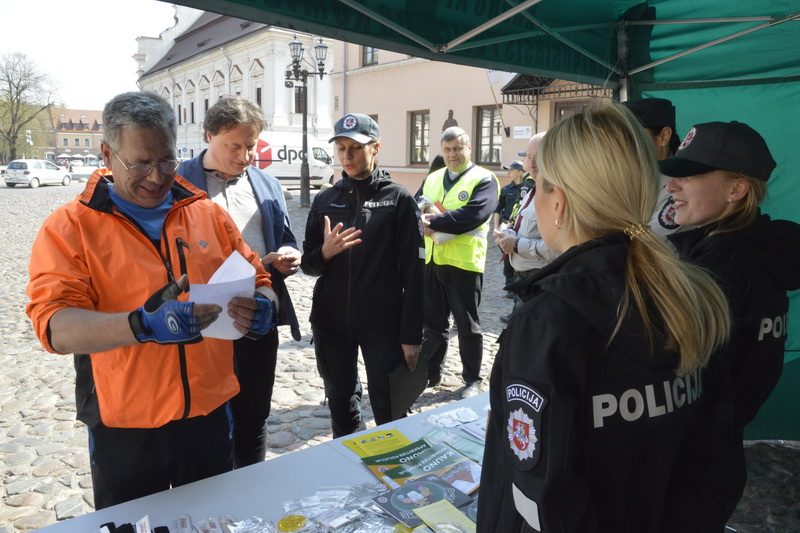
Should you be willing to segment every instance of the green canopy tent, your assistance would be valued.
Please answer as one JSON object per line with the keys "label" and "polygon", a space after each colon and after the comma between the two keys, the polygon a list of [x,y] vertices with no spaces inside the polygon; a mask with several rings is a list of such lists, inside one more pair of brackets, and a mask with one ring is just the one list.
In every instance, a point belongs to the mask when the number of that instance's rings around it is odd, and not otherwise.
{"label": "green canopy tent", "polygon": [[[434,60],[589,83],[613,88],[621,100],[646,96],[668,97],[677,107],[679,133],[685,133],[692,124],[716,120],[738,120],[750,124],[765,137],[779,165],[770,181],[769,193],[763,207],[771,216],[800,221],[800,152],[792,126],[800,125],[800,0],[653,0],[646,2],[618,0],[178,0],[178,4]],[[747,431],[748,438],[780,438],[800,440],[800,393],[800,344],[800,294],[791,295],[790,326],[783,376],[777,390]]]}

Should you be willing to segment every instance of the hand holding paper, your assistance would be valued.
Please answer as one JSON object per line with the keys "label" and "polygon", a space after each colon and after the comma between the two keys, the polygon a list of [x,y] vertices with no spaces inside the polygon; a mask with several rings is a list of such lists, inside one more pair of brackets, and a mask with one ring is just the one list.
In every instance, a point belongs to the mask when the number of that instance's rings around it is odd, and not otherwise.
{"label": "hand holding paper", "polygon": [[219,268],[210,279],[208,284],[190,284],[190,300],[198,304],[215,304],[229,311],[221,313],[218,319],[202,330],[202,337],[234,340],[242,337],[249,327],[242,330],[236,327],[235,316],[231,316],[231,310],[229,306],[233,298],[238,297],[253,300],[252,296],[255,290],[255,269],[239,252],[234,251]]}

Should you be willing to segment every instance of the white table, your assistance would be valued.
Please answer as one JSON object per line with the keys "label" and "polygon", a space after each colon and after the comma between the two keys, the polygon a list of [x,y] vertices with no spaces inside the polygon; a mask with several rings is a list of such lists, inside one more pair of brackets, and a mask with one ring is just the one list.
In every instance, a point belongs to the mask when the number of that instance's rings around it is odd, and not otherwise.
{"label": "white table", "polygon": [[[238,519],[256,516],[275,521],[284,515],[283,505],[285,501],[313,495],[319,487],[353,485],[377,480],[362,464],[357,456],[340,442],[355,435],[345,437],[277,457],[261,463],[121,504],[55,524],[43,530],[52,533],[89,533],[98,531],[100,525],[107,522],[122,523],[134,523],[145,515],[149,516],[151,527],[168,526],[172,532],[177,532],[177,519],[179,515],[190,515],[195,523],[213,516],[231,515]],[[430,414],[443,412],[459,407],[470,407],[481,416],[488,402],[488,392],[475,397],[460,401],[380,426],[384,428],[396,428],[413,441],[421,437],[432,427],[425,421]],[[360,433],[374,432],[374,428]]]}

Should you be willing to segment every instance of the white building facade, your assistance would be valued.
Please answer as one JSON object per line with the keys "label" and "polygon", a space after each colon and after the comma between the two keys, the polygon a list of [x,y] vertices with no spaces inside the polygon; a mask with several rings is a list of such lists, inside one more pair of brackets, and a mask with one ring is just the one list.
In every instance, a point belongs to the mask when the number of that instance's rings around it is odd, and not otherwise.
{"label": "white building facade", "polygon": [[[291,62],[288,45],[295,37],[295,33],[257,23],[176,6],[176,25],[166,30],[158,38],[138,37],[139,51],[134,57],[139,65],[139,87],[159,94],[169,101],[175,111],[178,124],[177,147],[179,157],[190,158],[199,154],[206,146],[203,130],[203,122],[207,109],[223,95],[237,95],[246,97],[260,106],[265,115],[268,131],[302,133],[301,103],[296,101],[296,88],[286,88],[285,73]],[[330,101],[332,92],[330,77],[308,76],[308,136],[326,141],[332,133]],[[314,39],[311,35],[296,34],[305,47],[304,66],[311,73],[317,70],[313,54]],[[330,47],[324,69],[329,72],[334,66],[334,50]]]}

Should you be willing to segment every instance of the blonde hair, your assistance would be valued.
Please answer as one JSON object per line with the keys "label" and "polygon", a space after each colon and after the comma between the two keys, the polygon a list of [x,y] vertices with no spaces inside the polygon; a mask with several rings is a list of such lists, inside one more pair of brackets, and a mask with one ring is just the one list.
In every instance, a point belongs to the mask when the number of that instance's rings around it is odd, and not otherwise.
{"label": "blonde hair", "polygon": [[767,186],[766,182],[743,174],[730,171],[719,170],[720,179],[727,182],[741,180],[746,181],[749,185],[748,190],[742,200],[735,202],[733,212],[720,221],[717,225],[708,235],[711,236],[723,233],[738,231],[752,224],[759,212],[759,206],[766,196]]}
{"label": "blonde hair", "polygon": [[614,233],[627,233],[631,238],[625,269],[626,291],[618,306],[618,320],[609,342],[613,340],[630,310],[631,300],[640,314],[652,347],[657,327],[653,312],[665,330],[668,348],[676,350],[680,356],[677,374],[686,375],[705,365],[713,351],[727,340],[730,328],[729,307],[723,292],[704,270],[680,260],[661,238],[646,229],[655,205],[658,192],[658,171],[653,144],[631,112],[617,104],[601,103],[558,123],[545,137],[538,152],[537,163],[544,188],[549,190],[556,186],[563,190],[566,199],[561,230],[574,233],[581,242]]}

